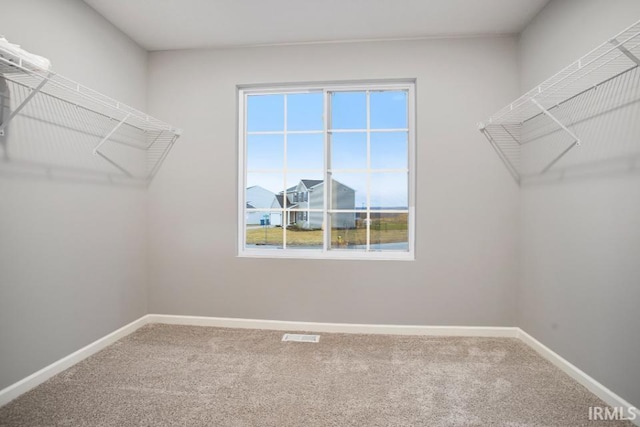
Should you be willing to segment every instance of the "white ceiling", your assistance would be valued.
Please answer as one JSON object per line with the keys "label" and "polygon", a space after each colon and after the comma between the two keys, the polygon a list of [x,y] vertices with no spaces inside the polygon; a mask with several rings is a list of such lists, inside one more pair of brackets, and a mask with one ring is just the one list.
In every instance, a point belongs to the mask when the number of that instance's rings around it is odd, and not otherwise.
{"label": "white ceiling", "polygon": [[519,33],[549,0],[83,0],[147,50],[162,50],[207,47],[217,47],[333,41],[482,35]]}

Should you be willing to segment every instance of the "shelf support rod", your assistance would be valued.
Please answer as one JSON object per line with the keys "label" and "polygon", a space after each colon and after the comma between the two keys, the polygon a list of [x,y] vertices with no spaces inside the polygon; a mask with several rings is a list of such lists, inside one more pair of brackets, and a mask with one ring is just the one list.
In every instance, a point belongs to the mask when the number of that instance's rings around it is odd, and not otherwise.
{"label": "shelf support rod", "polygon": [[564,150],[551,162],[541,171],[541,175],[545,173],[554,165],[567,153],[579,143],[575,141]]}
{"label": "shelf support rod", "polygon": [[568,133],[575,142],[574,146],[575,145],[580,145],[580,139],[568,128],[559,120],[539,103],[535,98],[531,98],[531,102],[536,105],[539,109],[565,131]]}
{"label": "shelf support rod", "polygon": [[545,173],[563,157],[573,148],[580,145],[580,139],[576,135],[554,116],[546,109],[535,99],[531,98],[532,103],[533,103],[546,115],[550,118],[572,137],[574,141],[544,168],[540,173]]}
{"label": "shelf support rod", "polygon": [[36,88],[31,89],[31,91],[27,97],[23,100],[9,116],[6,121],[0,124],[0,136],[4,136],[4,131],[7,126],[12,120],[42,89],[49,80],[51,73],[49,73],[46,78],[43,79]]}
{"label": "shelf support rod", "polygon": [[610,40],[610,43],[614,44],[618,49],[632,61],[638,65],[640,65],[640,59],[631,52],[623,45],[616,39],[615,38]]}
{"label": "shelf support rod", "polygon": [[93,150],[94,155],[98,155],[132,179],[133,175],[125,169],[99,151],[100,146],[102,146],[126,121],[131,115],[131,113],[128,113],[100,142]]}
{"label": "shelf support rod", "polygon": [[133,178],[133,175],[128,171],[116,163],[100,152],[96,150],[96,154],[103,158],[106,161],[115,167],[126,175],[130,178]]}
{"label": "shelf support rod", "polygon": [[104,137],[94,149],[93,151],[94,155],[99,154],[98,149],[122,126],[131,115],[131,113],[128,113],[108,134]]}

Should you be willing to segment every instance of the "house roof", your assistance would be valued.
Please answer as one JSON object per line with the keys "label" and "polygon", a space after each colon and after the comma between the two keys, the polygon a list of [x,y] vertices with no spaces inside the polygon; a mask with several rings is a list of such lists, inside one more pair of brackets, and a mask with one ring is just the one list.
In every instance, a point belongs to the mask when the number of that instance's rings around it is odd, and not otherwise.
{"label": "house roof", "polygon": [[318,180],[302,179],[301,181],[305,186],[308,189],[320,184],[323,183],[323,180]]}
{"label": "house roof", "polygon": [[247,190],[258,189],[263,191],[266,192],[273,194],[273,192],[259,185],[253,185],[248,187],[247,186]]}
{"label": "house roof", "polygon": [[[279,194],[275,196],[275,197],[278,203],[281,208],[284,207],[284,196],[283,194]],[[294,208],[299,205],[297,203],[293,203],[289,201],[288,200],[287,207],[288,208]]]}
{"label": "house roof", "polygon": [[[302,179],[301,181],[306,188],[310,189],[324,183],[324,181],[322,180]],[[297,185],[288,188],[285,190],[288,193],[294,193],[297,188]],[[351,190],[353,190],[352,188],[334,179],[333,181]],[[284,191],[282,191],[276,195],[276,198],[283,195]],[[282,207],[282,203],[280,200],[280,204]]]}
{"label": "house roof", "polygon": [[[309,189],[321,184],[325,181],[321,180],[302,179],[301,181],[306,188]],[[297,185],[285,189],[287,193],[290,193],[295,192],[296,188],[297,190]],[[283,194],[285,192],[284,191],[279,193],[279,194]]]}

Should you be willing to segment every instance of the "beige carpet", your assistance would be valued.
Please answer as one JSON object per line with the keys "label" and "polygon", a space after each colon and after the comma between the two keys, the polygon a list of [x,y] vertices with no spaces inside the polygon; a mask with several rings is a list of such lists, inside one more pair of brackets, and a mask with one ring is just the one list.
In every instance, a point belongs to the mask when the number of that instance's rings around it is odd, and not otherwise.
{"label": "beige carpet", "polygon": [[588,407],[605,404],[516,339],[500,338],[409,337],[370,335],[322,334],[319,344],[281,342],[282,332],[165,325],[148,325],[55,377],[0,409],[0,425],[7,426],[424,426],[597,426],[632,425],[618,422],[589,422]]}

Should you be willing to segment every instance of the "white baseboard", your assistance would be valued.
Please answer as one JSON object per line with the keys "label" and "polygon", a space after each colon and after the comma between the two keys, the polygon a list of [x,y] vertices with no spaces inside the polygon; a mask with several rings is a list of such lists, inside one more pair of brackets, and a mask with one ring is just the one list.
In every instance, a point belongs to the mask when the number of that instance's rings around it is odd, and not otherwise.
{"label": "white baseboard", "polygon": [[610,406],[614,408],[626,408],[625,411],[632,411],[635,415],[635,419],[631,421],[636,425],[640,427],[640,411],[631,404],[581,370],[518,327],[518,338],[525,343],[543,357],[586,388]]}
{"label": "white baseboard", "polygon": [[49,365],[0,391],[0,407],[58,374],[149,323],[162,323],[167,324],[252,329],[338,333],[371,334],[406,335],[439,336],[496,337],[517,337],[519,329],[514,327],[484,327],[389,325],[327,323],[267,320],[209,317],[169,315],[148,314],[78,350],[71,354]]}
{"label": "white baseboard", "polygon": [[519,328],[513,327],[485,327],[463,326],[432,326],[398,325],[358,324],[286,321],[209,317],[169,315],[149,314],[149,323],[159,323],[181,325],[203,326],[248,329],[256,329],[286,331],[296,331],[338,333],[370,334],[405,335],[426,336],[453,336],[476,337],[518,337]]}
{"label": "white baseboard", "polygon": [[12,400],[41,384],[50,378],[92,355],[148,323],[147,315],[136,320],[109,334],[57,361],[49,365],[21,380],[1,390],[0,391],[0,406],[7,404]]}
{"label": "white baseboard", "polygon": [[249,329],[338,333],[434,336],[485,337],[503,337],[518,338],[609,405],[613,407],[633,408],[636,418],[633,422],[640,427],[640,411],[628,402],[604,386],[518,327],[487,327],[392,325],[328,323],[267,320],[230,318],[173,315],[148,314],[40,370],[18,382],[0,391],[0,406],[5,404],[61,372],[147,324],[152,323]]}

